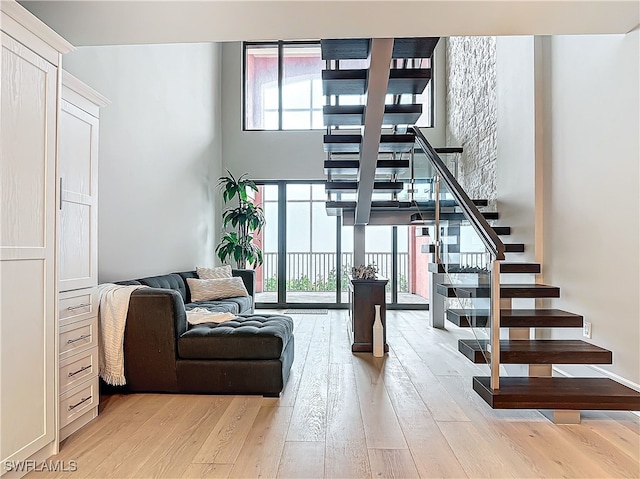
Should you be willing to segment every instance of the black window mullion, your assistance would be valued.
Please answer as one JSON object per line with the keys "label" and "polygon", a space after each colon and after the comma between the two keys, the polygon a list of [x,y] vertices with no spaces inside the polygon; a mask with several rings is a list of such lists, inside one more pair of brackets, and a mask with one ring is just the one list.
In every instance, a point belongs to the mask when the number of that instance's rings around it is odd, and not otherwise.
{"label": "black window mullion", "polygon": [[247,87],[248,83],[246,63],[247,57],[247,48],[248,44],[245,42],[243,42],[242,47],[242,95],[241,99],[242,113],[242,128],[244,132],[247,128],[247,109],[246,105],[247,97]]}
{"label": "black window mullion", "polygon": [[284,45],[282,41],[278,41],[278,104],[278,108],[279,116],[278,120],[279,130],[283,130],[283,88],[283,84],[284,64],[283,55]]}
{"label": "black window mullion", "polygon": [[280,305],[286,302],[286,255],[287,251],[286,244],[286,203],[287,205],[286,184],[284,181],[279,181],[278,184],[278,266],[277,295],[277,301]]}
{"label": "black window mullion", "polygon": [[342,231],[341,216],[336,216],[336,282],[336,303],[340,304],[342,302],[341,298],[342,282],[342,260],[341,233]]}
{"label": "black window mullion", "polygon": [[398,304],[398,238],[397,234],[398,230],[397,226],[392,226],[392,267],[391,290],[391,304]]}

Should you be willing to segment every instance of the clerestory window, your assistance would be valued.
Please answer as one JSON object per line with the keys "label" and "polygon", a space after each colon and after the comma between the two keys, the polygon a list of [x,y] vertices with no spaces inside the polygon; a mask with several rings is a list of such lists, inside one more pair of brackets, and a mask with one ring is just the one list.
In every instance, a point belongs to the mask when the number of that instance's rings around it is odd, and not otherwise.
{"label": "clerestory window", "polygon": [[300,130],[323,129],[322,109],[324,102],[322,91],[321,72],[325,64],[321,58],[320,41],[275,41],[273,42],[247,42],[243,44],[244,121],[243,128],[247,130]]}

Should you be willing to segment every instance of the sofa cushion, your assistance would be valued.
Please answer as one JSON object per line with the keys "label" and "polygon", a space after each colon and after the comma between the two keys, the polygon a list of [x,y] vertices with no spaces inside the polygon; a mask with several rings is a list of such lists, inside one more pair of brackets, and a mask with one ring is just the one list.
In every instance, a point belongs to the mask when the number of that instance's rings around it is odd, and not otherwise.
{"label": "sofa cushion", "polygon": [[187,278],[186,280],[190,290],[192,302],[212,300],[220,300],[233,297],[249,296],[242,278],[236,277],[228,277],[230,278],[208,279],[203,279]]}
{"label": "sofa cushion", "polygon": [[170,273],[172,274],[142,278],[138,280],[141,284],[154,288],[171,289],[179,291],[184,301],[187,302],[186,293],[187,293],[185,283],[182,277],[178,274]]}
{"label": "sofa cushion", "polygon": [[228,321],[220,324],[206,323],[194,326],[179,337],[178,342],[178,352],[181,359],[278,359],[293,334],[293,322],[290,317],[278,315],[250,315],[240,317],[236,320]]}
{"label": "sofa cushion", "polygon": [[223,266],[211,268],[201,267],[196,267],[196,271],[198,278],[203,279],[209,279],[232,278],[232,269],[230,265],[223,265]]}

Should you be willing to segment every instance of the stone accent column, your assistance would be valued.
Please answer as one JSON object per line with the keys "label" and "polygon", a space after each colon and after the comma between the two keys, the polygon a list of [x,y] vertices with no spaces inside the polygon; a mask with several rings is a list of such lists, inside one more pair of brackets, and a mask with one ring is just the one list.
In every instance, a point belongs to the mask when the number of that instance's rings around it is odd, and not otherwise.
{"label": "stone accent column", "polygon": [[446,136],[446,146],[463,146],[464,150],[460,163],[458,180],[472,199],[488,198],[493,207],[496,199],[496,174],[497,138],[496,117],[497,113],[496,90],[496,37],[449,37],[447,41],[446,56],[447,84],[446,103],[447,107]]}

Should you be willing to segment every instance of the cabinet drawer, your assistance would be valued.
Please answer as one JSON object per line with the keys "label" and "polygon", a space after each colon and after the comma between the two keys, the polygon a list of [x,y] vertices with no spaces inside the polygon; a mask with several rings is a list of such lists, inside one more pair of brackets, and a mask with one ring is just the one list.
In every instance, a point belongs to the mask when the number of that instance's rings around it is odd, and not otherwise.
{"label": "cabinet drawer", "polygon": [[59,319],[60,325],[68,324],[95,316],[98,308],[97,299],[97,292],[96,288],[90,288],[81,290],[63,292],[59,294]]}
{"label": "cabinet drawer", "polygon": [[60,372],[59,376],[60,384],[60,394],[64,393],[81,383],[98,375],[98,348],[95,347],[89,350],[70,357],[64,360],[60,361]]}
{"label": "cabinet drawer", "polygon": [[98,405],[99,402],[98,389],[99,382],[97,377],[83,383],[61,395],[59,405],[59,413],[60,427],[64,427],[88,410]]}
{"label": "cabinet drawer", "polygon": [[98,345],[98,333],[97,316],[60,327],[59,338],[59,346],[60,360],[89,349]]}

